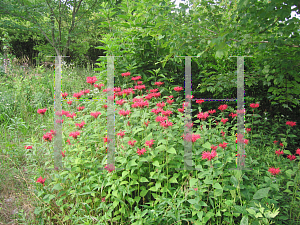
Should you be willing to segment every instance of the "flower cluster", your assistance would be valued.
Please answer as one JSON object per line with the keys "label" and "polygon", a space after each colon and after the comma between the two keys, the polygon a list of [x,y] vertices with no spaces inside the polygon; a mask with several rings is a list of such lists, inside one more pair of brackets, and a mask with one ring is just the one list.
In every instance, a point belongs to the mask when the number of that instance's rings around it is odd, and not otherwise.
{"label": "flower cluster", "polygon": [[145,148],[140,149],[138,148],[137,152],[139,156],[143,154],[147,151]]}
{"label": "flower cluster", "polygon": [[47,108],[43,108],[45,109],[38,109],[37,112],[38,113],[42,115],[44,115],[47,110]]}
{"label": "flower cluster", "polygon": [[94,84],[97,80],[96,76],[92,77],[87,77],[86,82],[92,84],[90,85],[94,85]]}
{"label": "flower cluster", "polygon": [[296,122],[291,121],[287,121],[286,124],[287,125],[292,126],[290,127],[296,126]]}
{"label": "flower cluster", "polygon": [[102,114],[99,112],[91,112],[91,114],[90,115],[94,117],[96,120],[98,116]]}
{"label": "flower cluster", "polygon": [[212,152],[206,151],[202,152],[202,159],[206,159],[210,161],[216,157],[217,156],[217,152],[214,150],[210,151]]}

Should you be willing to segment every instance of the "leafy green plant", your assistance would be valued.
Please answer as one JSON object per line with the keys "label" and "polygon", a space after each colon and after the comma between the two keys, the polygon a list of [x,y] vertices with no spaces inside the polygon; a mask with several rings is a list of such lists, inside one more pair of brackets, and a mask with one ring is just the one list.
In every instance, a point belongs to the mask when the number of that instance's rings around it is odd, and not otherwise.
{"label": "leafy green plant", "polygon": [[[70,111],[64,115],[71,115],[72,111],[76,111],[76,118],[65,117],[63,139],[68,144],[64,145],[63,153],[64,166],[70,170],[53,172],[43,171],[40,175],[45,178],[45,183],[37,185],[37,196],[48,206],[36,211],[36,214],[49,219],[56,223],[85,223],[94,221],[104,221],[117,222],[123,224],[158,224],[186,223],[192,221],[196,224],[232,224],[268,223],[277,221],[277,216],[282,218],[282,212],[279,203],[282,199],[279,188],[299,170],[295,160],[288,163],[288,159],[276,156],[274,148],[268,150],[268,154],[273,158],[267,159],[255,154],[260,147],[252,138],[246,146],[247,157],[246,162],[247,166],[254,166],[261,162],[261,168],[248,171],[240,171],[228,170],[235,167],[235,135],[219,134],[232,126],[226,122],[222,122],[223,118],[229,118],[230,111],[235,109],[229,106],[226,110],[222,109],[219,116],[210,115],[208,119],[195,121],[201,124],[202,128],[193,129],[193,134],[200,134],[200,139],[195,139],[193,143],[193,159],[198,170],[193,171],[181,170],[175,168],[183,168],[184,149],[183,140],[175,137],[180,137],[184,126],[183,113],[179,111],[181,98],[176,88],[166,96],[159,96],[142,95],[142,88],[135,88],[135,94],[125,94],[121,91],[136,85],[137,80],[128,81],[128,76],[119,78],[127,80],[119,90],[115,90],[118,116],[115,125],[116,135],[115,160],[115,167],[111,168],[106,162],[106,150],[105,131],[106,123],[105,102],[84,102],[74,105],[63,104]],[[156,106],[164,112],[168,110],[173,112],[167,119],[172,125],[161,122],[157,122],[159,117],[152,109]],[[217,145],[217,157],[209,161],[205,158],[213,145]],[[273,178],[267,168],[280,167],[281,172],[276,177],[276,183],[271,182]],[[248,127],[253,124],[261,118],[255,114],[246,114]],[[137,104],[142,96],[144,101],[148,101],[149,109]],[[291,190],[289,198],[296,202],[296,197],[300,193]],[[171,93],[176,101],[172,103],[167,103],[168,97]],[[122,110],[131,110],[129,116],[123,115]],[[246,138],[256,137],[254,133],[247,133]],[[100,113],[96,118],[90,113],[96,111]],[[202,107],[198,103],[199,118]],[[80,106],[86,106],[83,110],[75,110]],[[292,183],[296,187],[298,182],[296,178]],[[101,92],[97,97],[104,98]],[[273,204],[272,208],[268,208],[268,204]],[[79,127],[77,131],[73,132],[75,127]],[[149,140],[153,140],[153,144],[149,144]],[[78,125],[84,120],[83,126]],[[216,128],[210,128],[213,123]],[[198,157],[202,153],[202,160]],[[153,94],[158,91],[149,91]],[[284,147],[285,142],[281,139]]]}

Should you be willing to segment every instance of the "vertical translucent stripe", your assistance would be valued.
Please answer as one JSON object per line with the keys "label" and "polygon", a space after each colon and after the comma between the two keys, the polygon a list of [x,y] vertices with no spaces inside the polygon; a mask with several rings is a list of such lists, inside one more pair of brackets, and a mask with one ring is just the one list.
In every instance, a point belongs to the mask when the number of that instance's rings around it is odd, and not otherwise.
{"label": "vertical translucent stripe", "polygon": [[184,138],[184,166],[186,170],[193,170],[192,149],[192,130],[191,126],[190,126],[192,122],[191,117],[191,57],[186,55],[185,60],[185,107],[184,105],[185,111],[185,117]]}
{"label": "vertical translucent stripe", "polygon": [[107,159],[108,165],[110,165],[114,166],[114,155],[115,147],[114,126],[114,98],[114,56],[107,56],[107,107],[107,144],[108,142]]}
{"label": "vertical translucent stripe", "polygon": [[245,151],[244,134],[245,133],[244,126],[244,57],[240,56],[238,57],[237,58],[237,108],[239,113],[237,113],[237,132],[238,140],[237,145],[238,151],[237,162],[237,166],[239,170],[245,168],[245,157],[242,156],[245,155]]}
{"label": "vertical translucent stripe", "polygon": [[61,112],[62,112],[61,91],[61,56],[56,56],[55,59],[55,73],[54,102],[54,130],[56,133],[54,140],[54,168],[59,170],[62,169],[62,157],[61,153],[62,149],[62,123],[58,121],[62,121],[62,116]]}

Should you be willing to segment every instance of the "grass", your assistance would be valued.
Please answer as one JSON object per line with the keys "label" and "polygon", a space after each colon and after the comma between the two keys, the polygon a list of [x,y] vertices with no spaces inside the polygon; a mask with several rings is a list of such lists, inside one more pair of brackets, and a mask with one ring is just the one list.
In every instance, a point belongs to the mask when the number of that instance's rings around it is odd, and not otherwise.
{"label": "grass", "polygon": [[[116,100],[123,99],[127,101],[121,106],[116,104],[115,134],[125,130],[125,137],[116,136],[116,168],[126,167],[124,171],[98,171],[106,165],[106,142],[102,141],[106,134],[106,110],[102,107],[106,102],[88,101],[73,101],[72,106],[63,102],[63,109],[77,114],[73,120],[64,116],[63,142],[66,155],[63,160],[65,166],[72,171],[63,171],[45,170],[53,165],[53,144],[42,139],[44,134],[53,129],[53,78],[53,70],[47,70],[42,67],[19,69],[14,68],[9,74],[1,74],[1,127],[0,138],[1,142],[0,169],[0,223],[5,224],[231,224],[300,224],[299,194],[300,173],[299,154],[294,161],[286,158],[293,150],[289,148],[289,142],[297,133],[297,127],[289,127],[281,117],[276,121],[265,121],[257,108],[253,114],[248,102],[246,106],[246,127],[253,129],[245,135],[249,142],[246,146],[246,165],[254,170],[240,172],[227,169],[235,167],[235,138],[228,128],[233,130],[237,119],[229,116],[229,112],[235,112],[234,104],[228,106],[227,110],[220,112],[218,103],[215,108],[217,112],[204,121],[195,119],[193,133],[198,134],[202,137],[193,143],[193,158],[201,171],[175,170],[183,167],[184,147],[182,143],[183,125],[182,113],[177,111],[182,105],[182,97],[178,92],[169,93],[158,87],[161,97],[149,99],[149,108],[132,108],[132,96],[116,96]],[[92,88],[86,81],[86,77],[97,75],[98,80],[103,80],[103,73],[95,74],[91,71],[66,66],[63,70],[62,90],[69,93],[68,98],[72,98],[71,93]],[[155,120],[156,116],[150,109],[157,108],[156,104],[163,101],[167,104],[163,110],[169,109],[174,113],[168,118],[174,125],[164,129]],[[201,158],[202,151],[210,151],[210,144],[217,145],[224,142],[229,143],[225,150],[219,147],[217,151],[217,157],[211,161]],[[122,89],[135,86],[128,76],[123,80]],[[281,172],[276,177],[267,172],[270,167],[280,168]],[[117,113],[120,109],[131,110],[130,118],[121,116]],[[105,98],[105,94],[92,89],[89,96]],[[68,135],[76,130],[81,132],[76,140]],[[172,94],[175,101],[170,105],[166,103],[167,97]],[[151,139],[155,141],[151,149],[143,144]],[[41,176],[46,179],[45,186],[35,181]],[[98,111],[102,113],[96,120],[89,113]],[[86,125],[80,130],[75,124],[85,120]],[[44,116],[38,114],[37,109],[48,108]],[[283,150],[285,157],[274,154],[277,149]],[[137,155],[137,148],[148,150],[142,155]],[[226,125],[219,121],[225,117],[230,119]],[[134,147],[128,144],[129,139],[137,141]],[[198,106],[197,112],[205,108],[205,102]],[[76,109],[79,105],[86,107],[81,112]],[[141,96],[144,91],[135,90]],[[224,138],[219,132],[226,131]],[[147,127],[142,123],[150,121]],[[153,84],[148,90],[156,88]],[[71,145],[65,143],[69,138]],[[218,126],[211,118],[219,122]],[[24,146],[33,146],[25,150]],[[277,133],[280,128],[284,133]],[[280,142],[274,144],[274,139]],[[278,143],[283,143],[283,148]]]}

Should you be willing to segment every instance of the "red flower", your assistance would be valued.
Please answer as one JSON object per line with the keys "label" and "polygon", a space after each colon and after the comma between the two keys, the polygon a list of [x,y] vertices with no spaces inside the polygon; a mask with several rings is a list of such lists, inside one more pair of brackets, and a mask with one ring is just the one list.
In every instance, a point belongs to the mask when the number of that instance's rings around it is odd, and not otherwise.
{"label": "red flower", "polygon": [[166,105],[165,104],[164,102],[160,102],[155,105],[161,108],[162,108]]}
{"label": "red flower", "polygon": [[216,112],[215,108],[214,110],[209,110],[208,113],[211,114],[216,113]]}
{"label": "red flower", "polygon": [[102,86],[104,86],[104,84],[100,84],[102,83],[98,84],[95,84],[94,87],[96,88],[100,91]]}
{"label": "red flower", "polygon": [[212,152],[207,151],[206,153],[206,151],[202,152],[202,159],[208,159],[210,162],[210,160],[215,158],[217,156],[217,152],[214,150],[210,151]]}
{"label": "red flower", "polygon": [[219,144],[219,148],[220,147],[224,149],[226,148],[228,143],[224,142],[221,144]]}
{"label": "red flower", "polygon": [[145,85],[138,85],[134,87],[136,88],[134,89],[136,89],[140,90],[145,89]]}
{"label": "red flower", "polygon": [[290,161],[291,161],[297,158],[296,157],[295,155],[289,155],[286,157],[290,159]]}
{"label": "red flower", "polygon": [[106,142],[107,142],[107,136],[103,138],[105,143]]}
{"label": "red flower", "polygon": [[99,112],[97,112],[93,113],[93,111],[90,115],[94,117],[95,119],[100,115],[102,114]]}
{"label": "red flower", "polygon": [[280,149],[274,152],[279,156],[284,154],[284,152],[282,151],[280,151]]}
{"label": "red flower", "polygon": [[275,144],[277,144],[278,141],[276,140],[272,142]]}
{"label": "red flower", "polygon": [[234,113],[230,113],[229,116],[231,116],[233,118],[237,116],[238,115]]}
{"label": "red flower", "polygon": [[103,108],[107,109],[107,105],[106,104],[102,106]]}
{"label": "red flower", "polygon": [[286,124],[287,125],[292,126],[290,127],[296,126],[296,122],[291,121],[287,121]]}
{"label": "red flower", "polygon": [[137,80],[141,79],[141,76],[136,76],[138,77],[132,77],[132,80],[136,81]]}
{"label": "red flower", "polygon": [[300,155],[300,150],[299,147],[296,151],[296,154]]}
{"label": "red flower", "polygon": [[83,94],[84,93],[80,92],[78,93],[74,93],[73,96],[74,97],[78,99],[80,99]]}
{"label": "red flower", "polygon": [[144,82],[141,81],[138,81],[137,84],[140,85]]}
{"label": "red flower", "polygon": [[65,152],[67,151],[62,152],[64,151],[61,151],[62,157],[65,157]]}
{"label": "red flower", "polygon": [[104,197],[100,200],[103,202],[105,202],[105,197]]}
{"label": "red flower", "polygon": [[75,139],[77,139],[77,138],[80,134],[80,132],[78,131],[74,132],[72,132],[68,135],[71,136]]}
{"label": "red flower", "polygon": [[117,104],[121,106],[126,102],[124,99],[120,99],[122,100],[117,100],[116,103]]}
{"label": "red flower", "polygon": [[223,119],[222,117],[221,122],[223,122],[224,125],[228,120],[228,118]]}
{"label": "red flower", "polygon": [[36,182],[39,183],[43,184],[44,187],[46,185],[44,185],[46,178],[43,179],[41,175],[37,180]]}
{"label": "red flower", "polygon": [[211,149],[214,150],[215,150],[219,147],[217,146],[211,145]]}
{"label": "red flower", "polygon": [[246,128],[247,133],[249,133],[251,130],[251,128]]}
{"label": "red flower", "polygon": [[178,111],[182,113],[184,112],[184,108],[179,108]]}
{"label": "red flower", "polygon": [[109,166],[105,166],[105,169],[110,173],[115,170],[115,166],[112,164],[107,165]]}
{"label": "red flower", "polygon": [[47,141],[51,142],[53,138],[51,133],[45,133],[47,134],[43,135],[43,139],[46,141]]}
{"label": "red flower", "polygon": [[274,167],[270,168],[269,168],[268,172],[269,172],[274,175],[275,175],[279,174],[280,170],[279,168],[275,169]]}
{"label": "red flower", "polygon": [[72,105],[72,101],[68,101],[67,104]]}
{"label": "red flower", "polygon": [[132,146],[134,146],[136,142],[135,140],[131,141],[128,141],[128,144]]}
{"label": "red flower", "polygon": [[32,149],[32,146],[24,146],[26,150],[27,149]]}
{"label": "red flower", "polygon": [[97,80],[96,76],[92,77],[87,77],[86,82],[91,84],[92,86]]}
{"label": "red flower", "polygon": [[225,132],[221,131],[223,138],[225,136]]}
{"label": "red flower", "polygon": [[284,146],[282,143],[278,144],[282,147]]}
{"label": "red flower", "polygon": [[151,93],[155,93],[159,91],[158,89],[151,89],[150,91]]}
{"label": "red flower", "polygon": [[83,120],[80,124],[78,123],[75,124],[75,126],[78,126],[81,130],[82,128],[85,124],[85,122]]}
{"label": "red flower", "polygon": [[196,100],[196,103],[201,104],[206,100]]}
{"label": "red flower", "polygon": [[258,103],[254,104],[256,103],[252,103],[251,102],[250,107],[254,109],[254,108],[258,108],[259,106],[259,104]]}
{"label": "red flower", "polygon": [[147,126],[145,127],[148,127],[148,124],[151,122],[149,121],[143,123]]}
{"label": "red flower", "polygon": [[80,111],[86,108],[84,106],[80,107],[80,105],[77,109],[79,110],[77,111]]}
{"label": "red flower", "polygon": [[64,93],[62,93],[62,96],[65,100],[68,95],[68,93],[66,92]]}
{"label": "red flower", "polygon": [[173,99],[171,100],[172,99],[167,99],[169,100],[165,101],[171,105],[174,101]]}
{"label": "red flower", "polygon": [[52,130],[50,130],[50,133],[55,136],[56,135],[56,131]]}
{"label": "red flower", "polygon": [[130,76],[131,73],[129,72],[124,73],[120,74],[124,77]]}
{"label": "red flower", "polygon": [[37,112],[38,113],[42,115],[44,115],[47,110],[47,108],[43,108],[45,109],[38,109]]}
{"label": "red flower", "polygon": [[90,93],[90,90],[88,89],[83,91],[84,95]]}
{"label": "red flower", "polygon": [[125,116],[130,114],[131,113],[130,110],[125,110],[127,111],[121,110],[119,111],[119,115],[121,115]]}
{"label": "red flower", "polygon": [[173,125],[173,123],[167,120],[160,123],[160,125],[161,127],[168,128],[168,127]]}
{"label": "red flower", "polygon": [[144,154],[147,150],[144,148],[140,150],[139,147],[137,151],[138,155],[140,155]]}
{"label": "red flower", "polygon": [[179,87],[174,87],[174,90],[177,92],[181,91],[182,89],[183,91],[183,88],[178,86]]}
{"label": "red flower", "polygon": [[223,111],[227,109],[228,105],[224,104],[225,105],[221,105],[217,108],[222,111]]}
{"label": "red flower", "polygon": [[67,117],[69,117],[73,119],[76,115],[75,113],[71,114],[68,113],[66,116]]}
{"label": "red flower", "polygon": [[173,96],[172,94],[171,96],[167,96],[169,99],[174,97]]}
{"label": "red flower", "polygon": [[203,113],[204,112],[199,112],[199,115],[198,113],[197,118],[204,120],[208,117],[209,117],[209,114],[207,112]]}
{"label": "red flower", "polygon": [[146,147],[147,145],[150,149],[154,143],[154,141],[152,138],[150,141],[146,141],[145,143]]}
{"label": "red flower", "polygon": [[66,142],[68,142],[69,146],[70,144],[71,146],[69,138]]}
{"label": "red flower", "polygon": [[119,135],[122,139],[124,137],[125,133],[125,131],[121,131],[121,129],[119,133],[116,134]]}
{"label": "red flower", "polygon": [[165,83],[163,82],[155,82],[155,85],[160,86]]}
{"label": "red flower", "polygon": [[191,99],[195,96],[191,95],[193,96],[187,95],[186,97],[187,99]]}

